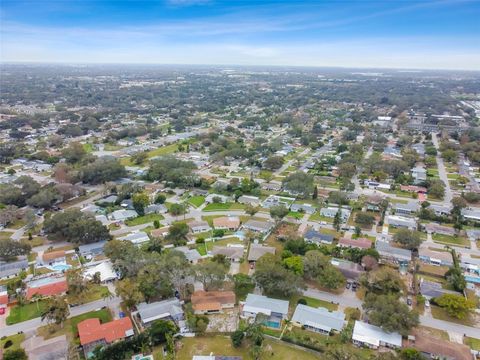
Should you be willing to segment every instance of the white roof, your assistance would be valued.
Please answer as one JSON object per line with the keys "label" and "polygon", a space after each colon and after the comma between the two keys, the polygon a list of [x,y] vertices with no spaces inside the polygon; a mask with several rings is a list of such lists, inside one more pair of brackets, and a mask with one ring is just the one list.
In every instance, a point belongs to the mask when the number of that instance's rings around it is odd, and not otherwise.
{"label": "white roof", "polygon": [[300,324],[309,326],[329,332],[333,329],[339,331],[343,328],[345,321],[345,316],[343,312],[339,311],[330,311],[327,309],[322,307],[316,308],[301,304],[298,304],[296,308],[293,316],[291,320]]}
{"label": "white roof", "polygon": [[117,278],[117,275],[113,269],[112,265],[110,261],[104,261],[94,266],[87,268],[84,272],[84,277],[89,279],[93,278],[94,274],[98,272],[99,274],[100,272],[100,279],[102,282],[107,281],[113,280]]}
{"label": "white roof", "polygon": [[289,302],[284,300],[275,299],[260,295],[252,294],[248,294],[244,307],[244,311],[255,313],[261,312],[269,316],[273,312],[282,314],[287,316],[288,312]]}
{"label": "white roof", "polygon": [[123,237],[117,238],[120,240],[133,242],[131,243],[135,244],[140,244],[144,242],[149,241],[150,239],[146,233],[141,231],[139,232],[131,233]]}
{"label": "white roof", "polygon": [[380,343],[392,345],[398,347],[402,347],[402,339],[401,335],[395,332],[390,333],[384,332],[380,327],[356,320],[352,336],[352,340],[371,345],[376,347],[380,346]]}

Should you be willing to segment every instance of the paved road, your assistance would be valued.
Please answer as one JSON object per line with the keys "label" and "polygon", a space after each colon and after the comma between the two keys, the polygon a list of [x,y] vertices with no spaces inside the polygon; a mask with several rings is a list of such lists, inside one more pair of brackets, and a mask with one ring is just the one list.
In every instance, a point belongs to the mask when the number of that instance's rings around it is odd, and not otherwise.
{"label": "paved road", "polygon": [[355,293],[350,290],[346,290],[343,294],[339,295],[334,294],[322,291],[313,288],[309,288],[302,293],[306,296],[325,301],[336,303],[343,307],[361,308],[362,304],[362,301],[358,299],[355,295]]}
{"label": "paved road", "polygon": [[440,155],[439,145],[437,136],[434,132],[432,135],[432,141],[437,151],[438,152],[436,157],[438,170],[440,179],[441,180],[445,183],[445,194],[444,198],[443,203],[446,206],[450,206],[453,196],[448,179],[447,173],[445,167],[443,160]]}
{"label": "paved road", "polygon": [[[114,309],[118,309],[121,299],[117,297],[113,297],[113,298],[105,300],[102,299],[72,308],[70,310],[70,317],[73,317],[79,315],[107,306]],[[33,332],[39,327],[47,324],[47,322],[42,322],[40,318],[36,318],[31,320],[8,326],[4,328],[0,329],[0,337],[5,336],[9,336],[17,333],[22,332],[26,333]]]}
{"label": "paved road", "polygon": [[480,335],[480,329],[478,328],[471,327],[453,323],[440,320],[431,317],[425,316],[420,316],[420,323],[425,326],[442,330],[446,331],[449,333],[453,333],[464,334],[470,337],[478,338]]}

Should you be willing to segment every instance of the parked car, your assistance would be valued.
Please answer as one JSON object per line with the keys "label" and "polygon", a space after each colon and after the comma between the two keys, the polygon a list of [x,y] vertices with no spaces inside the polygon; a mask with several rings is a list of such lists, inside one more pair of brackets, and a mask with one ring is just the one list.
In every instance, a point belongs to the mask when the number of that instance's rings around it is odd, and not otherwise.
{"label": "parked car", "polygon": [[4,315],[5,313],[5,308],[4,307],[0,307],[0,315]]}
{"label": "parked car", "polygon": [[346,287],[348,289],[350,289],[351,285],[351,283],[349,282],[347,282]]}
{"label": "parked car", "polygon": [[411,306],[412,304],[412,299],[411,298],[407,298],[407,305]]}

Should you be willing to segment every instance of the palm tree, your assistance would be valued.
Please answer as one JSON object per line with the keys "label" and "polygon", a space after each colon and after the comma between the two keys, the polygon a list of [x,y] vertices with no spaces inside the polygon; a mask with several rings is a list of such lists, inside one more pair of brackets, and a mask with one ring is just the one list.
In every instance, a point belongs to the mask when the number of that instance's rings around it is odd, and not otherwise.
{"label": "palm tree", "polygon": [[42,314],[41,317],[42,322],[45,318],[48,322],[52,322],[59,325],[63,328],[64,322],[68,317],[70,313],[68,304],[65,296],[49,299],[46,309]]}

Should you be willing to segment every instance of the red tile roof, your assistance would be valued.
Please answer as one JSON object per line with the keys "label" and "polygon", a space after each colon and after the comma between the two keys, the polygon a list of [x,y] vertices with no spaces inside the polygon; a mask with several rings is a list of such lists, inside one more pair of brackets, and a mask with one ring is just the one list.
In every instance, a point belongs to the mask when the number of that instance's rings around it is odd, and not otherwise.
{"label": "red tile roof", "polygon": [[341,238],[338,244],[342,246],[350,247],[354,247],[362,249],[366,249],[371,248],[372,244],[370,240],[363,238],[353,239]]}
{"label": "red tile roof", "polygon": [[30,300],[34,294],[38,294],[42,296],[49,296],[58,295],[62,294],[66,292],[68,288],[67,282],[66,280],[62,280],[57,282],[43,285],[44,286],[33,287],[27,288],[26,296],[27,300]]}
{"label": "red tile roof", "polygon": [[120,319],[114,320],[107,323],[101,324],[98,318],[87,319],[80,322],[77,326],[81,345],[85,345],[97,341],[104,340],[109,343],[122,339],[128,336],[127,331],[133,331],[133,326],[130,317],[126,317]]}
{"label": "red tile roof", "polygon": [[2,304],[4,305],[8,304],[8,300],[9,300],[8,294],[0,294],[0,305]]}
{"label": "red tile roof", "polygon": [[208,291],[210,292],[202,291],[197,291],[192,294],[191,299],[192,305],[194,310],[218,310],[222,309],[223,305],[234,304],[236,299],[234,291]]}
{"label": "red tile roof", "polygon": [[61,250],[57,250],[59,251],[46,252],[43,254],[42,259],[45,261],[50,261],[56,259],[65,257],[65,251]]}

